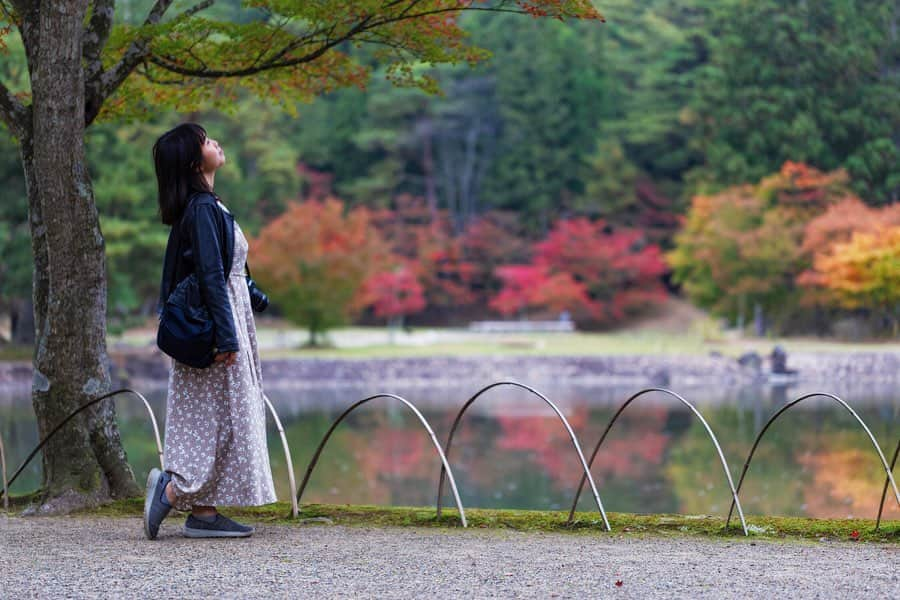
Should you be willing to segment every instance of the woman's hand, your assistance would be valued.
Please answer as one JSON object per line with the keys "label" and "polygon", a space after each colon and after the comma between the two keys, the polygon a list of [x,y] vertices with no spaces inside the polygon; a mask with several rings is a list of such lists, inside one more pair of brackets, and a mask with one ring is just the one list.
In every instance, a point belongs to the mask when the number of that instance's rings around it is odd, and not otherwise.
{"label": "woman's hand", "polygon": [[214,357],[215,362],[224,362],[225,365],[228,366],[235,364],[237,356],[237,351],[231,352],[223,352],[216,354],[215,359]]}

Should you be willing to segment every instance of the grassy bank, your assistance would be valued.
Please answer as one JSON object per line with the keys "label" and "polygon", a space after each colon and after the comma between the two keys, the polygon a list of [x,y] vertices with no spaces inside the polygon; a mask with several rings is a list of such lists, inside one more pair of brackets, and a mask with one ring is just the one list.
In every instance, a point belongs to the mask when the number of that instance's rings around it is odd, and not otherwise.
{"label": "grassy bank", "polygon": [[[724,531],[724,518],[720,516],[646,515],[615,513],[607,514],[613,532],[605,532],[599,514],[595,512],[578,512],[574,524],[566,525],[567,513],[560,511],[545,511],[466,509],[469,528],[609,536],[693,536],[738,540],[745,539],[735,516],[728,531]],[[290,518],[290,503],[282,502],[261,507],[233,508],[224,511],[230,516],[256,522],[289,525],[306,525],[312,523],[331,523],[345,526],[390,527],[461,528],[456,509],[446,509],[442,518],[437,518],[433,507],[391,507],[317,504],[303,505],[298,519]],[[820,519],[752,516],[747,519],[751,539],[851,541],[884,543],[900,546],[900,521],[886,521],[877,532],[872,519]],[[143,509],[143,498],[133,498],[115,502],[80,514],[95,516],[124,517],[140,517]],[[12,497],[14,507],[23,508],[30,497]]]}
{"label": "grassy bank", "polygon": [[[790,354],[796,352],[833,352],[844,353],[867,352],[900,352],[900,341],[847,342],[815,338],[751,338],[705,332],[701,330],[678,332],[650,329],[628,329],[614,332],[528,333],[489,334],[449,328],[433,329],[416,329],[410,332],[396,332],[392,343],[388,329],[359,327],[334,330],[329,333],[330,346],[317,348],[302,347],[306,340],[306,332],[283,324],[259,323],[258,328],[260,351],[264,358],[341,358],[352,359],[451,356],[588,356],[621,355],[704,355],[715,352],[734,357],[751,350],[767,356],[775,345],[781,345]],[[154,330],[131,330],[126,335],[110,339],[111,348],[148,348],[153,346]]]}

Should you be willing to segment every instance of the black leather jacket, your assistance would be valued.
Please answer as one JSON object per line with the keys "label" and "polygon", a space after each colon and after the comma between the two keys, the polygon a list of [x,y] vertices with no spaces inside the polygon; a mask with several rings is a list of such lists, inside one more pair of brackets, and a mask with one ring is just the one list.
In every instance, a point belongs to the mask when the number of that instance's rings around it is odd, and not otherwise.
{"label": "black leather jacket", "polygon": [[[202,295],[215,325],[217,352],[237,351],[239,347],[226,281],[232,268],[234,249],[234,216],[221,209],[214,194],[201,192],[193,197],[179,223],[172,227],[166,249],[160,289],[159,310],[161,310],[172,289],[183,279],[192,273],[196,273]],[[248,274],[247,281],[253,309],[258,312],[264,310],[268,304],[268,298],[257,287]]]}

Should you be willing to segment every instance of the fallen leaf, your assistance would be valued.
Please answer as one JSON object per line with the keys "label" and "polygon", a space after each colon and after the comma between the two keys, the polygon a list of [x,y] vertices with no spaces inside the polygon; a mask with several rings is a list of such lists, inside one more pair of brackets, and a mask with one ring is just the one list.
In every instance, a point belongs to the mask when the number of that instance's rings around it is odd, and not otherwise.
{"label": "fallen leaf", "polygon": [[858,541],[860,537],[860,535],[858,531],[857,530],[853,530],[850,534],[850,539],[854,541]]}
{"label": "fallen leaf", "polygon": [[615,586],[617,587],[621,587],[623,586],[623,582],[622,580],[618,580],[615,582]]}

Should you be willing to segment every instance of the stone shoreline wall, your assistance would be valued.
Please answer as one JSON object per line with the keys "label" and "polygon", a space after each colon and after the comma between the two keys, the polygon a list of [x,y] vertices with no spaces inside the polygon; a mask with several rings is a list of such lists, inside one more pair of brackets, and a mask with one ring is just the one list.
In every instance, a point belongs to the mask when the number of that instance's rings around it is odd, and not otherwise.
{"label": "stone shoreline wall", "polygon": [[[768,359],[756,364],[741,365],[735,358],[720,356],[682,356],[660,355],[638,356],[493,356],[356,359],[306,358],[263,360],[263,375],[266,384],[301,389],[306,388],[402,385],[454,386],[469,382],[478,384],[508,379],[537,384],[677,386],[705,385],[733,386],[757,383],[900,383],[900,353],[799,353],[788,355],[787,367],[797,372],[790,375],[771,375]],[[160,354],[142,354],[114,355],[110,369],[116,386],[164,385],[168,377],[168,359]],[[2,362],[0,366],[0,388],[10,391],[14,389],[29,390],[31,383],[31,365],[26,362]]]}

